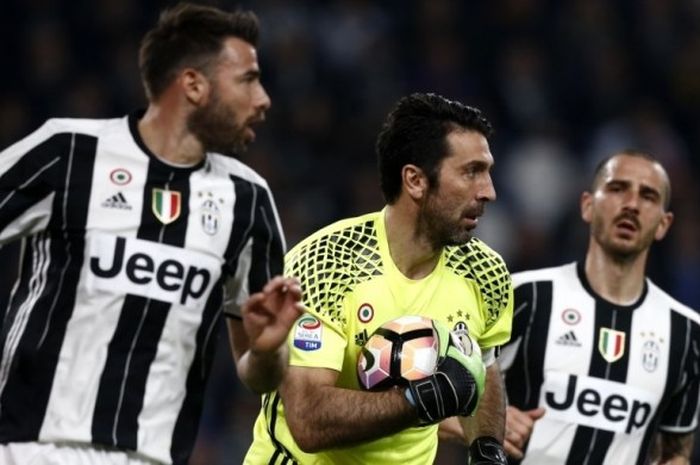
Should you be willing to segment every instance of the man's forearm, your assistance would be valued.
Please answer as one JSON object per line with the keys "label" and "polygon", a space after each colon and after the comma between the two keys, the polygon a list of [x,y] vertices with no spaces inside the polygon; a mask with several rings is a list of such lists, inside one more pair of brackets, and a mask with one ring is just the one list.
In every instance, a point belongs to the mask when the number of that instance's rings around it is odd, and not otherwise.
{"label": "man's forearm", "polygon": [[[392,389],[381,392],[370,392],[350,390],[328,386],[313,386],[312,390],[307,387],[306,392],[294,392],[295,388],[284,383],[280,390],[287,414],[287,420],[296,442],[305,452],[314,452],[322,449],[344,447],[390,435],[411,426],[417,425],[418,419],[415,410],[406,400],[402,389]],[[299,402],[298,398],[292,402],[285,402],[285,396],[305,396],[309,402]]]}
{"label": "man's forearm", "polygon": [[262,393],[269,392],[276,389],[279,385],[281,381],[288,363],[288,351],[287,347],[283,345],[277,351],[266,353],[258,353],[248,350],[241,357],[237,364],[237,370],[239,378],[248,388],[257,393]]}
{"label": "man's forearm", "polygon": [[502,377],[497,362],[487,368],[485,390],[476,414],[472,417],[460,417],[467,443],[470,443],[477,438],[483,436],[490,436],[502,443],[504,438],[505,426],[505,409],[506,405],[505,394]]}

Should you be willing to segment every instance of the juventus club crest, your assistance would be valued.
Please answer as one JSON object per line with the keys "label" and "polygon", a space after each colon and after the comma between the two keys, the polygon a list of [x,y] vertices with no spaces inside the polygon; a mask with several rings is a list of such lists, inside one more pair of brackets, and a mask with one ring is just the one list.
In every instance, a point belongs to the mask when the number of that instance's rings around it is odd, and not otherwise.
{"label": "juventus club crest", "polygon": [[215,201],[211,199],[206,199],[201,206],[201,216],[200,218],[202,227],[205,233],[213,236],[218,232],[220,220],[220,211]]}
{"label": "juventus club crest", "polygon": [[609,328],[601,327],[600,331],[598,348],[603,358],[610,363],[612,363],[618,360],[624,355],[625,347],[625,332],[614,330]]}
{"label": "juventus club crest", "polygon": [[152,192],[152,210],[157,219],[166,225],[173,222],[180,216],[181,210],[181,193],[177,191],[172,191],[158,188],[154,188]]}

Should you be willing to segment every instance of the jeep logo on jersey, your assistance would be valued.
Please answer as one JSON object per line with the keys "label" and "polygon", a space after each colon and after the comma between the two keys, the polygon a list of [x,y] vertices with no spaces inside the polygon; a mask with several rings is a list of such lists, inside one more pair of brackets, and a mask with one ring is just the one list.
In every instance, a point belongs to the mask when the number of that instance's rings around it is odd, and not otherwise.
{"label": "jeep logo on jersey", "polygon": [[103,235],[93,235],[89,242],[89,267],[91,272],[86,283],[88,290],[106,291],[113,293],[117,291],[193,308],[204,305],[213,284],[219,278],[221,267],[219,260],[199,252],[139,239],[118,237]]}
{"label": "jeep logo on jersey", "polygon": [[171,223],[179,217],[181,212],[181,196],[180,192],[154,188],[152,192],[152,211],[158,220],[165,224]]}
{"label": "jeep logo on jersey", "polygon": [[547,418],[609,431],[633,434],[643,431],[657,406],[658,398],[652,393],[634,386],[603,379],[551,371],[546,374],[543,392]]}

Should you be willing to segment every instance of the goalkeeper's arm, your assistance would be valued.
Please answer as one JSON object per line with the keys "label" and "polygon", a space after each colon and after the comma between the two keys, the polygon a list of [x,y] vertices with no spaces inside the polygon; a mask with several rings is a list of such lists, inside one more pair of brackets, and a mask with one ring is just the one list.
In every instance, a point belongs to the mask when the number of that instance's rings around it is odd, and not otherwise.
{"label": "goalkeeper's arm", "polygon": [[494,362],[487,368],[486,383],[487,388],[482,398],[478,412],[474,416],[467,419],[460,419],[465,433],[465,438],[470,444],[469,454],[470,458],[469,465],[503,465],[507,463],[502,443],[504,438],[505,422],[505,391],[498,363]]}
{"label": "goalkeeper's arm", "polygon": [[[448,331],[444,329],[439,332],[441,338],[440,351],[441,358],[435,374],[431,375],[426,383],[409,386],[406,391],[415,393],[407,395],[403,388],[390,389],[386,391],[370,392],[339,388],[335,386],[339,373],[330,369],[291,366],[279,390],[285,409],[287,423],[296,443],[303,451],[311,453],[330,448],[344,447],[390,435],[409,427],[439,421],[444,418],[456,415],[473,413],[484,387],[484,369],[478,347],[468,356],[460,350],[460,342],[451,338]],[[413,407],[407,400],[410,395],[416,403]]]}

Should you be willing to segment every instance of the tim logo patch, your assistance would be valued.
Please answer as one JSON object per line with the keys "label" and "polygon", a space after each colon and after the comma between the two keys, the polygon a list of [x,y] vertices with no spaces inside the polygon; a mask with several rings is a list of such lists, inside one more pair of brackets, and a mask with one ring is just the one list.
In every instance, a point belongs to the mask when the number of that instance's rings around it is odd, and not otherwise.
{"label": "tim logo patch", "polygon": [[322,324],[318,319],[311,315],[303,315],[296,323],[293,343],[296,348],[307,351],[311,351],[320,349],[322,344]]}

